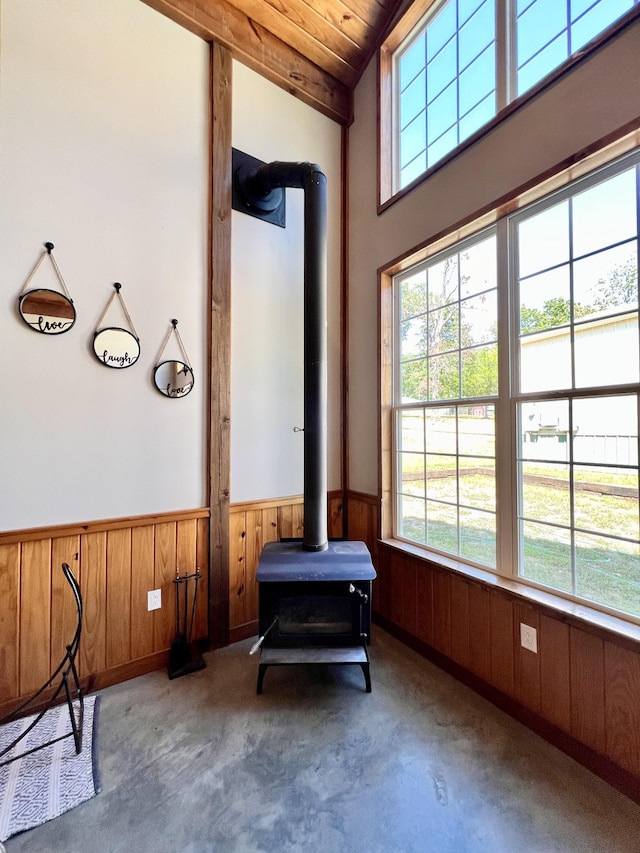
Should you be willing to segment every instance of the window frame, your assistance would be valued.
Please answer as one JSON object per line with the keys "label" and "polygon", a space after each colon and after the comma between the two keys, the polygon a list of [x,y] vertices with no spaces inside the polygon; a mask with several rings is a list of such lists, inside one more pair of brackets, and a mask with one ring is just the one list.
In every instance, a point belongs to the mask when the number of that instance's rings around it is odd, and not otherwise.
{"label": "window frame", "polygon": [[[422,16],[391,54],[392,127],[392,183],[400,176],[401,171],[400,150],[401,152],[400,123],[401,99],[398,95],[399,89],[398,79],[400,58],[397,54],[401,47],[404,53],[409,51],[415,41],[425,33],[432,18],[437,17],[439,7],[445,5],[448,0],[433,0]],[[489,47],[494,46],[494,56],[495,70],[493,91],[488,94],[494,94],[495,104],[495,115],[506,102],[505,89],[506,84],[500,71],[507,63],[502,53],[507,43],[502,36],[503,30],[498,26],[505,17],[507,0],[487,0],[495,6],[494,39],[466,67],[463,72],[467,70]],[[460,125],[487,96],[486,96],[462,117],[460,113],[460,106],[458,102],[455,122],[437,138],[441,139],[455,127],[457,136],[460,131]],[[437,95],[432,99],[432,103],[447,89],[450,84],[455,82],[459,93],[458,82],[462,75],[457,68],[457,74],[449,84]],[[424,153],[428,161],[430,144],[427,131]],[[466,24],[474,17],[486,0],[479,0],[480,5],[464,23]],[[446,50],[450,40],[435,54],[437,55]],[[431,166],[427,166],[426,172],[433,168],[439,163],[439,159]],[[463,144],[466,138],[451,150],[455,150]],[[418,75],[427,72],[426,64]],[[429,103],[419,112],[428,111]],[[456,30],[456,41],[461,30]],[[427,118],[427,129],[430,124]],[[456,50],[456,66],[458,61]]]}
{"label": "window frame", "polygon": [[378,129],[377,138],[378,158],[377,181],[378,215],[406,195],[499,125],[543,91],[551,86],[577,65],[584,61],[640,18],[640,0],[634,0],[635,5],[583,47],[569,57],[521,95],[515,97],[515,71],[510,52],[516,51],[512,34],[514,27],[511,0],[496,0],[496,115],[412,181],[400,189],[395,187],[397,143],[397,100],[394,96],[394,53],[416,30],[442,0],[415,0],[393,28],[378,50]]}
{"label": "window frame", "polygon": [[[497,239],[499,392],[496,399],[496,568],[432,548],[398,535],[397,434],[398,412],[408,408],[419,408],[420,404],[397,402],[394,384],[398,382],[397,332],[399,328],[399,296],[394,283],[397,276],[448,251],[459,251],[488,235],[487,216],[469,223],[462,235],[459,229],[380,272],[381,318],[381,445],[383,458],[381,462],[382,508],[382,538],[393,541],[428,560],[489,580],[493,578],[521,585],[534,593],[582,608],[593,608],[595,613],[612,616],[632,624],[640,624],[640,617],[535,581],[519,574],[520,518],[517,429],[519,404],[524,400],[539,398],[575,399],[633,394],[640,396],[640,381],[613,385],[563,388],[556,391],[521,392],[518,384],[519,298],[514,240],[518,222],[534,211],[541,211],[593,187],[631,167],[640,168],[640,132],[632,133],[633,146],[613,145],[608,156],[601,151],[590,165],[586,160],[576,174],[575,168],[555,177],[555,186],[549,187],[549,181],[540,183],[520,205],[512,203],[508,212],[494,211],[493,222]],[[640,200],[636,194],[636,216],[639,221],[635,239],[640,260]],[[390,344],[384,330],[385,322],[392,328]],[[437,400],[425,405],[439,405]]]}
{"label": "window frame", "polygon": [[[400,288],[395,286],[395,280],[403,273],[399,273],[394,277],[393,296],[394,303],[393,348],[393,418],[392,427],[394,460],[392,467],[392,486],[394,497],[393,520],[392,524],[393,536],[398,540],[421,546],[413,540],[403,537],[399,531],[398,510],[401,494],[399,487],[399,422],[404,411],[419,410],[423,412],[433,409],[452,407],[458,408],[475,405],[487,405],[497,407],[500,393],[451,398],[434,400],[430,399],[412,402],[403,402],[399,396],[401,387],[401,366],[398,331],[401,323],[400,312]],[[412,266],[412,270],[422,267],[427,269],[431,264],[454,254],[458,255],[493,236],[497,236],[497,225],[490,225],[435,253],[431,257]],[[442,556],[453,556],[432,546],[425,545],[429,550]],[[469,563],[492,571],[496,570],[482,563],[464,558]],[[498,260],[496,256],[496,296],[499,303],[497,279]],[[496,525],[496,563],[499,563],[497,537],[498,533]],[[460,347],[452,351],[460,354],[468,348]],[[459,512],[462,503],[458,497],[455,505]],[[493,463],[497,465],[497,454],[494,447]],[[456,305],[463,301],[459,292]],[[493,515],[497,517],[497,499]],[[494,428],[497,436],[497,424]],[[456,478],[459,485],[459,473]],[[497,471],[495,481],[497,486]]]}

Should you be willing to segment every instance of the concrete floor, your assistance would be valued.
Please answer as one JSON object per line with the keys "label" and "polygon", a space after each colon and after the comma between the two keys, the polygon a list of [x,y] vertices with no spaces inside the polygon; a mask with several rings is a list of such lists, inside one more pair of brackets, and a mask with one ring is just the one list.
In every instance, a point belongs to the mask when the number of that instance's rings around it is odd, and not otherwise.
{"label": "concrete floor", "polygon": [[640,851],[640,807],[376,627],[371,650],[373,692],[366,695],[360,667],[272,668],[266,672],[263,696],[255,696],[257,657],[249,657],[250,640],[207,655],[207,669],[169,682],[165,672],[153,673],[102,691],[99,728],[99,758],[103,789],[97,797],[53,821],[7,841],[7,853],[81,853],[233,853],[256,851],[271,853],[430,853],[596,851]]}

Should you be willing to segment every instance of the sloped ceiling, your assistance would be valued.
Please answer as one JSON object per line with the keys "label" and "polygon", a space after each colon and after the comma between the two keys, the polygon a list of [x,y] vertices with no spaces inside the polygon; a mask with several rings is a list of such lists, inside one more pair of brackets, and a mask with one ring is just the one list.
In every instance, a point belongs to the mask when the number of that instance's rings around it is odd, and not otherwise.
{"label": "sloped ceiling", "polygon": [[263,0],[142,0],[147,4],[206,40],[213,41],[228,48],[233,56],[317,109],[342,124],[349,124],[352,117],[352,90],[385,34],[390,22],[404,0]]}

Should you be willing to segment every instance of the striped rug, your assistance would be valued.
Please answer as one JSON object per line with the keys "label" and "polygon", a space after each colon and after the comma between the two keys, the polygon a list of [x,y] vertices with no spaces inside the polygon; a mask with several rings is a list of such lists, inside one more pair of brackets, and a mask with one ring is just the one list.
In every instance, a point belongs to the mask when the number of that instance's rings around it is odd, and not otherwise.
{"label": "striped rug", "polygon": [[[97,729],[99,696],[85,697],[84,713],[83,750],[76,756],[73,736],[69,737],[0,768],[0,843],[16,834],[45,823],[93,797],[100,789],[97,765]],[[70,730],[69,710],[65,704],[49,710],[27,738],[15,750],[21,752]],[[33,716],[0,726],[0,750],[26,728]]]}

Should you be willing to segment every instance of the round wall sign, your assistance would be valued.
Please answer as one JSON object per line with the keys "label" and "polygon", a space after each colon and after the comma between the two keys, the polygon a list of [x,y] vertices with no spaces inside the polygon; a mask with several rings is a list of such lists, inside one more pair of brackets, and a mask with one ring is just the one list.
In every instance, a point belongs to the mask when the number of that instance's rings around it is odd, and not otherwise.
{"label": "round wall sign", "polygon": [[122,369],[132,366],[138,360],[140,353],[140,342],[131,332],[121,328],[107,327],[96,332],[94,336],[93,347],[96,356],[101,363],[108,367]]}
{"label": "round wall sign", "polygon": [[170,398],[178,398],[186,396],[192,390],[194,382],[193,372],[190,366],[181,361],[172,360],[162,362],[156,366],[154,373],[154,383],[157,389],[164,395]]}
{"label": "round wall sign", "polygon": [[56,335],[66,332],[74,325],[76,318],[76,312],[72,301],[67,297],[59,292],[48,289],[34,289],[23,294],[19,299],[19,311],[22,318],[31,328],[38,332],[49,335]]}

